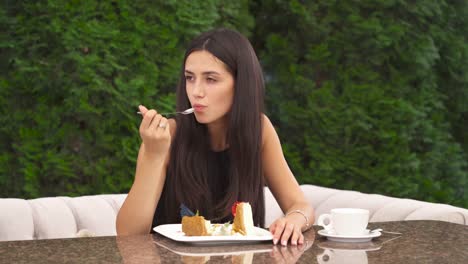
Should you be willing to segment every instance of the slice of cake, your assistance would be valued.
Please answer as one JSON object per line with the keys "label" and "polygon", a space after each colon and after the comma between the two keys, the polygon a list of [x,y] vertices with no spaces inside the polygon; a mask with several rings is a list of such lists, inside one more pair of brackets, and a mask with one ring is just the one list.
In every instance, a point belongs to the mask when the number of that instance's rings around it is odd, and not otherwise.
{"label": "slice of cake", "polygon": [[246,202],[236,202],[232,207],[232,213],[234,217],[234,222],[232,225],[228,223],[222,224],[211,224],[211,222],[203,217],[198,215],[198,210],[195,215],[183,205],[181,206],[182,226],[182,232],[187,236],[218,236],[241,235],[247,236],[250,235],[256,235],[253,223],[253,219],[251,205]]}
{"label": "slice of cake", "polygon": [[200,216],[196,215],[197,216],[184,216],[182,219],[182,230],[185,234],[187,236],[206,236],[210,235],[211,225],[210,221],[205,220],[204,216]]}
{"label": "slice of cake", "polygon": [[232,210],[234,215],[234,222],[232,226],[232,230],[239,233],[243,235],[255,235],[255,231],[254,227],[253,220],[251,205],[245,202],[235,203]]}

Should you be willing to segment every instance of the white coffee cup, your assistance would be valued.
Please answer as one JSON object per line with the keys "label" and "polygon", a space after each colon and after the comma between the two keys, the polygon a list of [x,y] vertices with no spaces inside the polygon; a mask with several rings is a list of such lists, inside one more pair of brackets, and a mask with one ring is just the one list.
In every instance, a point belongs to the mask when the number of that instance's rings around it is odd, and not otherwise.
{"label": "white coffee cup", "polygon": [[[335,233],[338,235],[349,236],[364,235],[368,224],[369,216],[369,211],[364,209],[354,208],[335,208],[330,211],[330,214],[324,214],[320,215],[317,222],[319,226],[323,226],[326,231]],[[325,224],[328,219],[329,224]]]}

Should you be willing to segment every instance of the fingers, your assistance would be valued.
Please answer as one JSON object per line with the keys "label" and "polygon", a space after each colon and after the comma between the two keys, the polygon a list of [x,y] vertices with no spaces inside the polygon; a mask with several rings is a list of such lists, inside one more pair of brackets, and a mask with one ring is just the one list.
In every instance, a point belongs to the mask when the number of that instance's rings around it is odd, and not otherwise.
{"label": "fingers", "polygon": [[168,120],[164,117],[163,116],[160,120],[158,127],[159,128],[163,130],[169,130],[168,128],[169,124]]}
{"label": "fingers", "polygon": [[271,234],[274,234],[276,229],[276,220],[274,223],[269,226],[269,230]]}
{"label": "fingers", "polygon": [[304,235],[302,233],[301,231],[298,242],[299,245],[303,245],[304,243]]}
{"label": "fingers", "polygon": [[285,225],[285,228],[281,237],[281,244],[284,246],[286,246],[289,239],[294,231],[295,226],[294,225],[293,223],[290,223]]}
{"label": "fingers", "polygon": [[[151,131],[155,131],[160,128],[159,127],[161,120],[163,117],[159,114],[155,114],[155,115],[152,120],[150,126],[147,128]],[[152,111],[157,112],[153,110],[149,110],[147,114],[148,116]],[[145,117],[146,119],[146,114]]]}
{"label": "fingers", "polygon": [[158,158],[165,158],[169,150],[171,143],[171,137],[168,120],[160,114],[159,115],[155,109],[148,110],[145,106],[139,106],[139,111],[143,114],[143,118],[141,122],[139,130],[141,138],[143,142],[145,152],[149,157]]}
{"label": "fingers", "polygon": [[300,228],[300,227],[293,222],[289,222],[284,219],[286,218],[280,218],[271,225],[269,229],[273,236],[273,242],[275,245],[279,242],[284,246],[286,246],[289,240],[292,245],[304,244],[304,237]]}
{"label": "fingers", "polygon": [[150,126],[152,122],[154,117],[156,116],[157,112],[154,110],[150,110],[144,113],[146,114],[143,115],[143,119],[140,125],[140,133],[144,132]]}
{"label": "fingers", "polygon": [[140,112],[143,117],[148,110],[145,106],[141,105],[138,106]]}
{"label": "fingers", "polygon": [[296,226],[295,225],[294,231],[291,237],[291,244],[294,245],[302,244],[304,239],[301,229]]}
{"label": "fingers", "polygon": [[143,120],[141,124],[140,128],[150,128],[154,129],[157,128],[161,128],[165,129],[168,125],[167,119],[157,113],[157,111],[153,110],[148,110],[145,106],[141,105],[138,106],[140,112],[143,117]]}
{"label": "fingers", "polygon": [[[166,118],[159,114],[154,109],[148,110],[142,106],[140,108],[143,114],[144,111],[143,119],[140,125],[140,134],[149,136],[150,135],[155,135],[160,134],[157,132],[164,132],[165,130],[169,131],[168,127],[169,125],[168,121]],[[156,133],[158,134],[153,134]]]}
{"label": "fingers", "polygon": [[283,232],[285,226],[285,222],[283,219],[279,219],[274,223],[275,227],[274,228],[273,239],[273,243],[276,245],[280,239]]}

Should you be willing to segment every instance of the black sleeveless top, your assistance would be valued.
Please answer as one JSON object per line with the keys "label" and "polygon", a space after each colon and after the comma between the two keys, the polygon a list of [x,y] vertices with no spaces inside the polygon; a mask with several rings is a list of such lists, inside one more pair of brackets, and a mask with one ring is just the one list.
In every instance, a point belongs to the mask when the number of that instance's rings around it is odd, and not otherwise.
{"label": "black sleeveless top", "polygon": [[[226,195],[227,187],[229,184],[229,173],[230,165],[228,149],[218,152],[210,151],[207,162],[208,166],[208,182],[211,194],[211,202],[212,204],[217,201],[220,201]],[[224,223],[229,221],[233,222],[233,218],[234,217],[231,216],[215,221],[214,222]],[[159,213],[158,212],[158,208],[156,208],[155,213],[153,217],[153,222],[152,227],[154,228],[158,223],[156,217]]]}

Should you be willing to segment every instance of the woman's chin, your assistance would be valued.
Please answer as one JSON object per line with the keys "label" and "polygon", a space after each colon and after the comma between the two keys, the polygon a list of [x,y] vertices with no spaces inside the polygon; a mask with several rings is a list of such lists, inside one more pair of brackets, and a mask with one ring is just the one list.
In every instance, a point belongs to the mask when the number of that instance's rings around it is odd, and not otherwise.
{"label": "woman's chin", "polygon": [[206,124],[210,123],[210,120],[209,120],[205,117],[199,115],[195,115],[195,118],[198,123],[202,124]]}
{"label": "woman's chin", "polygon": [[205,113],[195,113],[195,118],[198,123],[207,125],[210,124],[218,123],[222,122],[226,122],[226,116],[216,116],[208,115]]}

